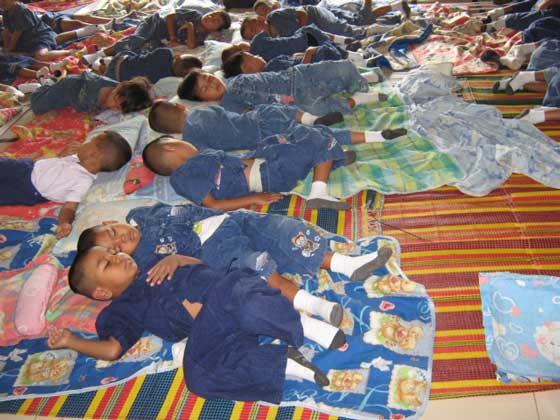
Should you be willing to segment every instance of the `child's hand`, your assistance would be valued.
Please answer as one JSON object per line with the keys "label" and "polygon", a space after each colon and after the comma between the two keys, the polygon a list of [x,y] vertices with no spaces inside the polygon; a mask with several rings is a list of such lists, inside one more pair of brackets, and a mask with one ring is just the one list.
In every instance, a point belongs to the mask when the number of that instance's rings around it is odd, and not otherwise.
{"label": "child's hand", "polygon": [[166,277],[169,281],[170,280],[177,268],[180,267],[180,258],[176,255],[170,255],[161,260],[148,271],[148,275],[146,280],[151,286],[160,285]]}
{"label": "child's hand", "polygon": [[62,223],[57,227],[57,231],[56,235],[57,239],[60,239],[65,237],[69,235],[72,229],[72,225],[69,223]]}
{"label": "child's hand", "polygon": [[68,330],[54,327],[48,330],[48,338],[47,343],[50,349],[55,349],[65,348],[69,347],[69,343],[73,336],[73,334]]}
{"label": "child's hand", "polygon": [[254,199],[253,204],[259,205],[263,205],[273,203],[281,200],[285,197],[283,195],[279,193],[268,192],[266,193],[260,193],[253,195]]}
{"label": "child's hand", "polygon": [[168,41],[167,45],[170,49],[171,48],[181,45],[180,44],[177,39],[172,39]]}

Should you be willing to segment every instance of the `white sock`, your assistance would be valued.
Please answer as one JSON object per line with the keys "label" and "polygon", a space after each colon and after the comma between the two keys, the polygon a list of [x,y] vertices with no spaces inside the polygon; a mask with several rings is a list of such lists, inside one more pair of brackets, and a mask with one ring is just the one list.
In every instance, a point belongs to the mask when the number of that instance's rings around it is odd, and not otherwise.
{"label": "white sock", "polygon": [[393,25],[371,24],[366,30],[366,35],[368,36],[377,35],[375,34],[385,33],[395,28],[395,26]]}
{"label": "white sock", "polygon": [[365,67],[367,65],[367,61],[361,54],[357,52],[347,51],[348,54],[347,59],[357,66]]}
{"label": "white sock", "polygon": [[318,315],[325,320],[329,321],[333,307],[337,306],[337,303],[329,301],[313,295],[304,290],[299,290],[296,294],[294,298],[293,305],[296,310],[300,310],[314,315]]}
{"label": "white sock", "polygon": [[386,140],[382,135],[382,131],[364,131],[365,138],[365,142],[367,143],[378,142],[382,142]]}
{"label": "white sock", "polygon": [[404,11],[402,5],[402,1],[396,1],[398,2],[390,3],[391,10],[394,11],[399,11],[404,13]]}
{"label": "white sock", "polygon": [[301,117],[301,124],[308,125],[314,125],[315,122],[319,117],[309,113],[305,112],[304,112]]}
{"label": "white sock", "polygon": [[314,181],[311,186],[311,190],[308,197],[307,196],[307,200],[316,199],[322,199],[330,201],[339,201],[338,199],[332,196],[328,192],[328,186],[326,182],[320,181]]}
{"label": "white sock", "polygon": [[506,27],[506,24],[505,19],[501,18],[487,25],[487,28],[491,28],[497,31],[501,29]]}
{"label": "white sock", "polygon": [[60,61],[55,63],[51,63],[49,64],[49,68],[52,73],[56,73],[54,72],[59,71],[61,72],[66,69],[66,67],[70,62],[68,59],[64,59]]}
{"label": "white sock", "polygon": [[346,45],[346,40],[347,38],[343,36],[337,35],[333,35],[333,37],[332,41],[337,44],[342,46]]}
{"label": "white sock", "polygon": [[23,97],[24,95],[24,93],[12,86],[7,86],[5,89],[5,91],[10,93],[19,97]]}
{"label": "white sock", "polygon": [[497,8],[491,10],[487,13],[488,17],[489,17],[494,21],[501,17],[505,15],[505,11],[504,8]]}
{"label": "white sock", "polygon": [[331,261],[330,268],[332,271],[340,273],[345,275],[350,278],[354,272],[354,271],[361,267],[367,263],[374,260],[378,255],[377,251],[371,253],[358,256],[349,256],[339,253],[333,253]]}
{"label": "white sock", "polygon": [[518,51],[523,54],[529,54],[533,52],[538,48],[539,44],[538,42],[535,42],[531,43],[519,44],[512,47],[508,52],[508,55],[512,50],[517,51]]}
{"label": "white sock", "polygon": [[532,71],[523,71],[518,73],[517,73],[509,83],[514,92],[522,89],[525,84],[537,81],[536,80],[535,75],[536,72]]}
{"label": "white sock", "polygon": [[500,79],[497,83],[498,83],[498,86],[497,91],[504,91],[506,88],[507,84],[509,80],[508,78],[504,79]]}
{"label": "white sock", "polygon": [[[508,52],[508,55],[499,58],[501,64],[512,70],[519,70],[522,66],[526,60],[526,55],[524,54],[514,54],[510,55]],[[505,85],[504,88],[505,90]]]}
{"label": "white sock", "polygon": [[379,75],[376,71],[367,71],[369,72],[361,73],[361,76],[365,78],[368,82],[369,83],[376,83],[380,81],[381,79]]}
{"label": "white sock", "polygon": [[100,51],[90,54],[83,55],[83,59],[90,65],[98,59],[105,56],[105,54],[103,50],[100,50]]}
{"label": "white sock", "polygon": [[341,330],[325,322],[308,316],[304,314],[300,314],[301,323],[303,328],[303,332],[305,337],[319,344],[323,347],[328,349],[331,345],[336,335]]}
{"label": "white sock", "polygon": [[57,80],[52,78],[46,77],[43,78],[39,78],[39,82],[41,85],[42,86],[51,86],[55,84]]}
{"label": "white sock", "polygon": [[97,32],[99,29],[97,25],[88,25],[81,28],[75,29],[76,37],[80,37],[89,36]]}
{"label": "white sock", "polygon": [[32,93],[42,86],[41,85],[40,83],[24,83],[19,85],[18,84],[18,88],[21,92],[26,93]]}
{"label": "white sock", "polygon": [[521,118],[521,120],[527,121],[533,124],[538,124],[546,121],[545,113],[545,109],[535,108],[528,111],[530,112]]}
{"label": "white sock", "polygon": [[315,373],[314,371],[300,364],[289,358],[287,358],[286,371],[285,370],[286,376],[291,376],[299,378],[315,383],[314,377]]}
{"label": "white sock", "polygon": [[357,92],[351,96],[351,99],[353,99],[356,105],[365,104],[375,102],[379,102],[379,95],[376,93],[371,93]]}

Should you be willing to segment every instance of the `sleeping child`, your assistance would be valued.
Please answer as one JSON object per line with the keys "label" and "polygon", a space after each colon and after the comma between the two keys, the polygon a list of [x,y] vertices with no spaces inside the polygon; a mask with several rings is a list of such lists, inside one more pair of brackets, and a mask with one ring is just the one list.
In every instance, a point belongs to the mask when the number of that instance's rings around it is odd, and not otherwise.
{"label": "sleeping child", "polygon": [[270,287],[281,289],[282,294],[292,302],[295,309],[319,316],[337,327],[342,320],[343,312],[340,305],[312,295],[277,273],[293,271],[303,274],[316,275],[321,268],[344,274],[352,281],[362,281],[387,262],[392,253],[390,247],[382,248],[375,252],[356,257],[330,252],[328,242],[319,231],[297,219],[278,215],[257,213],[243,210],[231,212],[227,214],[193,205],[173,206],[159,205],[134,209],[127,216],[127,224],[108,222],[85,230],[80,236],[78,243],[78,252],[96,246],[101,246],[129,254],[138,262],[150,262],[154,256],[166,256],[152,268],[148,267],[146,281],[156,285],[171,278],[185,255],[196,257],[218,270],[223,270],[232,265],[241,268],[247,268],[257,271]]}
{"label": "sleeping child", "polygon": [[105,131],[78,147],[76,154],[57,158],[41,159],[35,162],[30,159],[18,159],[0,158],[0,205],[25,205],[30,206],[40,203],[51,201],[64,203],[58,217],[58,224],[57,237],[61,238],[69,234],[76,210],[78,205],[95,179],[97,173],[116,171],[129,161],[132,153],[128,142],[120,135],[111,131]]}
{"label": "sleeping child", "polygon": [[76,51],[66,50],[57,50],[58,45],[76,38],[93,34],[97,31],[103,29],[95,25],[90,25],[67,32],[57,34],[53,29],[40,19],[38,15],[27,7],[26,5],[15,0],[0,0],[0,7],[3,11],[3,18],[4,30],[2,31],[3,45],[7,52],[15,52],[31,54],[36,58],[40,60],[49,60],[70,55]]}
{"label": "sleeping child", "polygon": [[[200,150],[206,148],[225,150],[256,149],[267,137],[288,132],[298,124],[313,125],[336,123],[342,121],[342,115],[334,113],[320,118],[304,112],[293,106],[279,104],[259,105],[253,110],[240,114],[227,111],[222,107],[215,105],[188,110],[184,104],[158,101],[151,107],[148,119],[151,128],[156,131],[167,134],[182,133],[183,140],[187,141]],[[389,129],[381,131],[352,131],[345,129],[330,129],[322,127],[329,134],[334,136],[341,145],[346,145],[382,141],[395,138],[407,134],[407,129]]]}
{"label": "sleeping child", "polygon": [[53,110],[61,109],[68,106],[79,112],[95,112],[106,109],[110,109],[127,113],[138,111],[149,107],[152,103],[151,85],[148,80],[142,77],[138,77],[128,81],[120,82],[98,75],[89,71],[85,71],[78,75],[70,75],[49,86],[41,86],[31,94],[31,109],[36,114],[41,114]]}
{"label": "sleeping child", "polygon": [[[152,287],[142,280],[143,273],[129,255],[108,250],[102,247],[93,247],[77,255],[69,273],[69,284],[73,291],[93,299],[112,301],[98,316],[96,326],[99,340],[85,339],[74,335],[68,330],[53,329],[49,332],[48,345],[52,348],[68,348],[98,359],[116,360],[137,342],[145,330],[173,343],[189,337],[183,360],[183,368],[189,389],[207,398],[230,398],[240,400],[263,400],[280,403],[285,376],[290,375],[313,382],[321,387],[329,384],[328,378],[295,349],[303,344],[303,337],[324,342],[334,328],[336,337],[345,343],[344,333],[321,321],[296,312],[288,301],[275,290],[268,287],[254,271],[236,269],[217,271],[192,260],[177,270],[174,280]],[[258,335],[266,335],[284,340],[289,345],[260,345]],[[338,348],[333,343],[329,347]]]}
{"label": "sleeping child", "polygon": [[202,68],[202,62],[197,57],[190,55],[183,55],[179,57],[175,57],[173,50],[169,48],[159,48],[143,54],[130,51],[123,51],[119,53],[114,57],[108,56],[101,58],[92,64],[92,68],[98,73],[113,80],[120,81],[130,80],[138,76],[145,77],[152,83],[156,83],[161,79],[167,77],[184,77],[193,69],[198,68]]}
{"label": "sleeping child", "polygon": [[258,148],[243,157],[227,154],[222,151],[207,149],[200,151],[187,142],[163,136],[148,144],[143,151],[143,159],[146,166],[155,173],[170,177],[170,184],[178,194],[199,205],[222,210],[233,210],[254,204],[267,204],[278,201],[284,197],[279,193],[290,191],[313,170],[313,182],[307,201],[307,208],[329,208],[341,210],[348,209],[348,205],[329,194],[327,185],[331,169],[345,164],[346,156],[335,138],[318,129],[299,126],[287,134],[268,137]]}
{"label": "sleeping child", "polygon": [[[387,100],[387,95],[368,92],[368,84],[370,77],[372,82],[379,81],[379,75],[375,72],[362,73],[349,61],[343,60],[310,64],[301,64],[283,71],[247,74],[240,75],[224,82],[218,76],[196,70],[191,71],[178,87],[177,93],[180,98],[198,101],[218,101],[226,110],[241,113],[251,109],[260,104],[283,103],[290,103],[313,115],[323,115],[333,112],[350,113],[356,105]],[[335,93],[352,92],[352,97],[346,99],[334,97]]]}

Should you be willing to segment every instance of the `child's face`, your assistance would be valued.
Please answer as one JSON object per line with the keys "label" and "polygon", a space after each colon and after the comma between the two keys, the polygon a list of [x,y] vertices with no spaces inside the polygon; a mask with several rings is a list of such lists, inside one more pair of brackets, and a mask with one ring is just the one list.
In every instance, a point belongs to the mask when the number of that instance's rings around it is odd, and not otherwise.
{"label": "child's face", "polygon": [[265,60],[258,56],[253,55],[249,53],[243,52],[242,55],[242,60],[241,69],[244,74],[257,73],[263,71],[266,64]]}
{"label": "child's face", "polygon": [[260,16],[266,16],[272,11],[272,7],[269,6],[263,3],[259,3],[261,4],[258,4],[254,11],[255,11],[256,14]]}
{"label": "child's face", "polygon": [[110,223],[99,226],[95,229],[95,245],[100,246],[130,255],[134,252],[137,247],[141,237],[140,231],[129,224],[115,223]]}
{"label": "child's face", "polygon": [[101,287],[111,291],[112,297],[116,297],[126,290],[134,280],[137,274],[138,268],[134,260],[128,254],[115,252],[106,248],[97,246],[92,248],[88,254],[84,257],[84,271],[87,272],[97,287]]}
{"label": "child's face", "polygon": [[100,162],[102,157],[98,147],[98,143],[103,141],[104,137],[104,133],[102,133],[92,138],[90,141],[89,141],[81,145],[80,146],[77,152],[78,159],[83,163],[88,162]]}
{"label": "child's face", "polygon": [[249,39],[250,40],[254,38],[257,34],[264,30],[266,30],[266,23],[263,21],[259,19],[253,19],[245,24],[244,26],[244,30],[243,34],[245,39]]}
{"label": "child's face", "polygon": [[221,79],[218,78],[218,77],[208,73],[200,73],[197,78],[196,83],[196,92],[197,97],[206,102],[209,101],[219,101],[223,96],[225,92],[225,86]]}
{"label": "child's face", "polygon": [[220,11],[211,12],[206,14],[202,16],[201,21],[202,25],[209,31],[217,31],[224,26],[224,19]]}
{"label": "child's face", "polygon": [[110,109],[115,111],[119,111],[121,110],[121,106],[122,98],[116,93],[118,89],[114,88],[108,96],[106,102],[106,107]]}

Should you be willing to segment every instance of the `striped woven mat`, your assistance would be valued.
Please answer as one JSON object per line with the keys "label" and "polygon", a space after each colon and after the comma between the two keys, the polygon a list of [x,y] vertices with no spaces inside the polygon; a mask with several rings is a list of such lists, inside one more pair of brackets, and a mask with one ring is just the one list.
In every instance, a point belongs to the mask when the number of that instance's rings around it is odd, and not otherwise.
{"label": "striped woven mat", "polygon": [[[402,248],[402,267],[410,278],[425,285],[436,306],[437,321],[431,399],[439,399],[467,396],[527,392],[560,387],[550,384],[519,384],[505,385],[495,380],[495,370],[485,350],[478,283],[478,271],[509,271],[530,274],[560,275],[560,191],[548,188],[524,176],[514,175],[501,188],[484,197],[469,197],[450,187],[414,194],[385,197],[381,220],[384,234],[393,236],[399,240]],[[470,77],[463,80],[465,100],[496,105],[506,117],[512,117],[526,108],[542,104],[542,95],[522,92],[512,96],[491,93],[492,83],[512,72],[502,72],[497,74]],[[546,134],[560,142],[560,124],[540,126]],[[380,223],[370,219],[372,226]]]}
{"label": "striped woven mat", "polygon": [[[143,375],[124,384],[94,392],[47,398],[36,398],[0,403],[0,413],[8,413],[57,417],[102,418],[125,418],[143,420],[149,419],[236,420],[336,420],[345,418],[324,414],[299,407],[288,407],[266,406],[255,403],[246,403],[223,400],[215,400],[207,401],[186,390],[182,369],[154,375]],[[375,232],[375,226],[368,226],[368,220],[374,220],[380,216],[383,196],[371,191],[364,191],[346,200],[353,208],[348,211],[337,211],[329,209],[312,210],[305,207],[305,200],[293,195],[271,205],[254,207],[253,210],[299,217],[309,221],[331,232],[355,239],[362,237],[364,232]]]}

